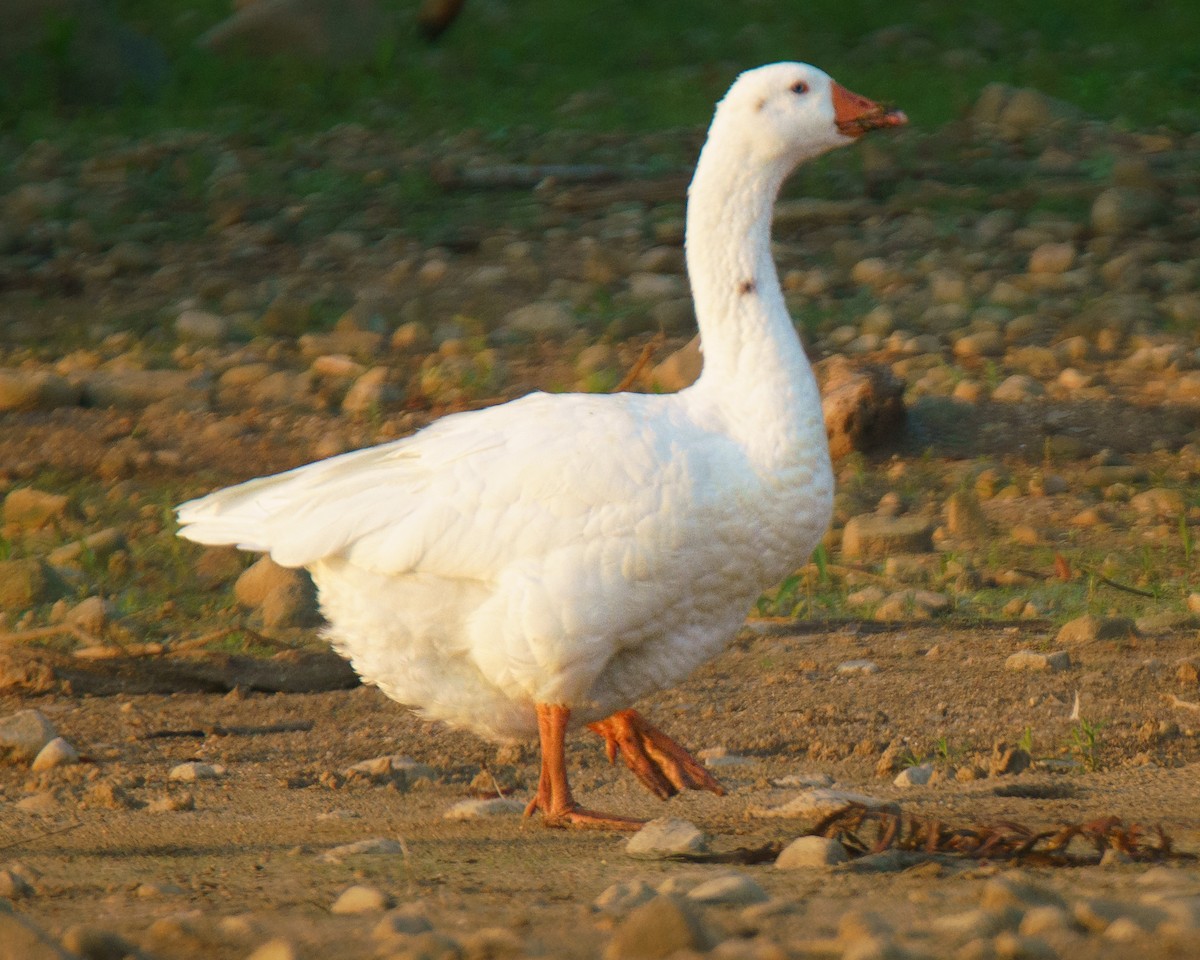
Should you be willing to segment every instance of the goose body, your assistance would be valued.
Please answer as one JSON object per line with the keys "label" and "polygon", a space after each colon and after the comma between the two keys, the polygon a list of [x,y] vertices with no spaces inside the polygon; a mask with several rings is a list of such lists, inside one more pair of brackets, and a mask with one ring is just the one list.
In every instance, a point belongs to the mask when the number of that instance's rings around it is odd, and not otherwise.
{"label": "goose body", "polygon": [[[554,760],[567,721],[590,723],[653,790],[654,771],[639,770],[623,741],[642,737],[652,759],[679,747],[625,707],[648,692],[672,685],[719,651],[737,629],[757,595],[805,560],[830,522],[833,481],[816,383],[784,303],[770,254],[770,216],[779,185],[799,161],[851,141],[862,129],[901,123],[904,118],[848,93],[815,68],[802,64],[776,64],[743,74],[719,105],[689,193],[686,254],[706,360],[696,384],[673,395],[531,395],[503,405],[447,417],[413,436],[222,490],[178,508],[182,536],[207,544],[232,544],[267,553],[279,564],[311,570],[331,640],[365,680],[422,714],[496,738],[542,737],[543,777],[533,804],[549,821],[620,827],[628,822],[578,809]],[[680,786],[720,788],[681,759],[683,774],[666,761],[668,794]]]}

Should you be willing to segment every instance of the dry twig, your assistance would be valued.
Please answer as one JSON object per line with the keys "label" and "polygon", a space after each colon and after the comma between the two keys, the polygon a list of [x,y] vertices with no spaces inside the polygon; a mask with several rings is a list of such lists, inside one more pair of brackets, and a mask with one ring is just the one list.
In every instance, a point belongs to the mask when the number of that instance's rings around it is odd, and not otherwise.
{"label": "dry twig", "polygon": [[[966,828],[953,827],[935,819],[903,814],[897,803],[874,809],[861,804],[850,804],[820,820],[810,834],[840,840],[852,857],[896,850],[979,859],[1036,862],[1054,866],[1077,866],[1096,862],[1111,848],[1138,862],[1195,857],[1174,852],[1170,838],[1160,825],[1148,828],[1136,823],[1126,826],[1118,817],[1110,817],[1038,831],[1025,825],[1006,821]],[[1070,843],[1077,838],[1094,846],[1095,855],[1070,854]],[[874,837],[864,839],[859,832],[873,827]]]}
{"label": "dry twig", "polygon": [[1152,592],[1113,580],[1105,576],[1095,569],[1084,565],[1078,564],[1080,571],[1094,578],[1100,583],[1125,592],[1142,597],[1152,598],[1156,595]]}
{"label": "dry twig", "polygon": [[754,864],[775,862],[782,850],[784,845],[776,840],[757,847],[740,847],[730,851],[686,853],[674,854],[666,858],[677,862],[736,864]]}

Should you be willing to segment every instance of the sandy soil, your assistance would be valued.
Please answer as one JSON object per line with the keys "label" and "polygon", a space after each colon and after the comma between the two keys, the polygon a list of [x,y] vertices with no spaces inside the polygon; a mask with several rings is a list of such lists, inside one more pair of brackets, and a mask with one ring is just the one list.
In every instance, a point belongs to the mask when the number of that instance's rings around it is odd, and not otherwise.
{"label": "sandy soil", "polygon": [[[517,816],[458,822],[442,819],[448,808],[481,789],[481,763],[522,799],[536,781],[535,751],[501,750],[417,720],[370,688],[311,695],[186,695],[0,700],[0,709],[38,707],[92,762],[37,775],[15,766],[0,767],[4,856],[37,873],[36,892],[19,907],[52,932],[78,923],[115,932],[161,957],[243,957],[260,941],[283,935],[306,956],[353,957],[376,955],[375,916],[337,916],[328,908],[354,882],[377,886],[401,904],[419,902],[437,931],[486,956],[484,928],[504,928],[510,952],[569,957],[596,957],[614,921],[590,906],[608,886],[635,878],[687,888],[730,867],[631,860],[619,835],[551,830]],[[1035,625],[1005,628],[829,628],[800,633],[775,625],[744,633],[728,652],[685,685],[643,704],[647,712],[694,749],[723,748],[742,762],[718,768],[729,796],[689,795],[663,803],[646,794],[627,772],[608,766],[594,737],[577,735],[568,751],[576,787],[588,805],[642,817],[673,816],[691,820],[713,836],[717,850],[791,840],[810,823],[751,817],[748,810],[784,802],[799,791],[774,784],[788,775],[828,772],[840,786],[902,801],[906,810],[962,824],[1013,820],[1039,828],[1106,815],[1165,826],[1181,851],[1200,851],[1198,714],[1169,707],[1163,696],[1177,688],[1170,664],[1195,643],[1181,634],[1139,644],[1100,644],[1077,654],[1077,667],[1060,674],[1011,673],[1003,662],[1014,650],[1047,646],[1047,629]],[[972,906],[995,866],[967,861],[870,876],[840,871],[779,871],[769,865],[740,867],[790,910],[748,922],[737,907],[709,907],[708,922],[727,936],[797,951],[805,940],[835,934],[840,915],[868,904],[918,940],[936,917]],[[1028,727],[1038,765],[1019,775],[902,789],[875,775],[879,746],[899,737],[926,744],[930,731],[946,739],[939,768],[965,765],[999,735],[1014,743]],[[1054,890],[1133,898],[1146,865],[1022,870]],[[1069,715],[1075,691],[1108,723],[1099,733],[1099,771],[1042,772],[1044,760],[1072,757]],[[345,781],[338,773],[357,761],[396,752],[433,766],[436,777],[407,788]],[[311,720],[309,732],[146,739],[146,733],[220,726],[230,728]],[[402,853],[322,859],[330,848],[377,836],[401,841]],[[167,781],[170,769],[189,759],[223,764],[225,776],[189,785]],[[1103,942],[1104,956],[1182,956],[1169,938],[1156,945]],[[146,802],[189,793],[195,809],[153,813]],[[55,798],[41,814],[18,813],[11,801],[41,793]],[[881,668],[876,674],[837,674],[838,663],[869,658]],[[1200,887],[1200,869],[1184,863],[1173,872],[1184,886]]]}

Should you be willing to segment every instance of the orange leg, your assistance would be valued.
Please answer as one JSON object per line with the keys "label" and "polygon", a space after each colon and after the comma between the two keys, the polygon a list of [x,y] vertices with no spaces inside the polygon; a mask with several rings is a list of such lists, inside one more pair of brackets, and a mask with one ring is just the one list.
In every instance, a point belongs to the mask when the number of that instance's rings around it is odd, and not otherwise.
{"label": "orange leg", "polygon": [[537,792],[526,808],[525,817],[531,816],[535,811],[541,811],[545,826],[614,830],[638,830],[644,821],[605,814],[581,808],[572,798],[565,766],[565,732],[570,714],[569,708],[560,705],[536,704],[541,750],[541,770]]}
{"label": "orange leg", "polygon": [[666,799],[684,789],[704,789],[723,797],[725,790],[682,746],[653,726],[633,709],[617,712],[605,719],[588,725],[589,729],[605,739],[606,753],[611,764],[619,752],[628,767],[649,790],[661,799]]}

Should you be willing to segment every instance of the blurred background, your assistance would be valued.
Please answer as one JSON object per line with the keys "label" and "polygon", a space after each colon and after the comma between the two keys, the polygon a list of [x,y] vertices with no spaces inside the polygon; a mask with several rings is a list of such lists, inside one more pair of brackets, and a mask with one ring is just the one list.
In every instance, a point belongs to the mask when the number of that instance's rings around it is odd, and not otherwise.
{"label": "blurred background", "polygon": [[711,104],[739,70],[775,59],[803,59],[822,66],[867,93],[900,101],[921,124],[940,124],[962,113],[988,81],[1030,86],[1131,126],[1197,129],[1200,71],[1194,40],[1200,31],[1200,5],[1185,0],[994,0],[897,4],[883,0],[743,0],[664,0],[655,3],[531,0],[187,0],[5,0],[0,9],[0,125],[7,136],[45,137],[70,122],[82,136],[99,131],[144,132],[164,126],[202,127],[266,138],[288,129],[316,130],[344,120],[391,127],[414,137],[475,127],[497,137],[524,127],[636,132],[704,122]]}

